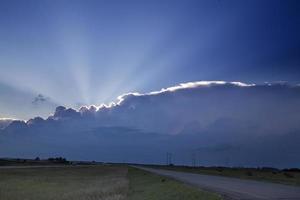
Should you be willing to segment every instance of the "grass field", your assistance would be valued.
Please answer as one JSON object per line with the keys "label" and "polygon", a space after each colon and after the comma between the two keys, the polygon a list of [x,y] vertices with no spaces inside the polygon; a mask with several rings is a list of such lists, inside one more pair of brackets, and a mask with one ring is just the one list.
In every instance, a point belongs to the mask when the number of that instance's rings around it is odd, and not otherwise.
{"label": "grass field", "polygon": [[0,199],[3,200],[120,200],[125,199],[128,191],[127,168],[108,166],[100,166],[102,167],[95,166],[73,167],[67,167],[38,168],[24,169],[0,169]]}
{"label": "grass field", "polygon": [[61,166],[56,167],[5,169],[0,167],[0,200],[161,200],[214,200],[221,199],[216,195],[202,191],[170,179],[155,175],[133,168],[125,166],[105,165],[97,165],[93,166]]}
{"label": "grass field", "polygon": [[286,184],[291,185],[300,186],[300,172],[298,171],[290,171],[280,170],[268,168],[257,169],[255,168],[236,168],[214,167],[197,167],[175,166],[150,166],[152,167],[171,170],[203,174],[213,175],[217,175],[247,179],[265,181]]}
{"label": "grass field", "polygon": [[129,168],[129,174],[128,174],[130,182],[129,183],[129,187],[128,200],[220,200],[221,198],[217,195],[207,192],[199,190],[168,178],[163,177],[156,175],[137,169],[133,168]]}

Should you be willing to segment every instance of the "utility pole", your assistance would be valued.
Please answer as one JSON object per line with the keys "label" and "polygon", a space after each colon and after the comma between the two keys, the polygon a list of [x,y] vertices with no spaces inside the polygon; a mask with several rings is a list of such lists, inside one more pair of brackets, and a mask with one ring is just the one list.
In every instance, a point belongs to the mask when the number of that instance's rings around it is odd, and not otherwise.
{"label": "utility pole", "polygon": [[167,152],[166,155],[166,165],[169,165],[169,152]]}
{"label": "utility pole", "polygon": [[168,152],[167,151],[166,158],[166,163],[167,165],[171,165],[172,163],[172,153]]}
{"label": "utility pole", "polygon": [[194,152],[192,152],[192,166],[195,167],[196,167],[196,153]]}

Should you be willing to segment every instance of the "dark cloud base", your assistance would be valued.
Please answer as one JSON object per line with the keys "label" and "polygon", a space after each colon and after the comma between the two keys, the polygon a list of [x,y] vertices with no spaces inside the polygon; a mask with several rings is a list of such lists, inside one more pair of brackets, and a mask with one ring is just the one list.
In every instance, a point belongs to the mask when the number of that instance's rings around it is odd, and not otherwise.
{"label": "dark cloud base", "polygon": [[277,84],[251,85],[240,83],[210,82],[192,82],[146,94],[140,94],[134,93],[121,96],[118,102],[110,106],[92,107],[83,107],[78,111],[61,106],[57,107],[55,113],[46,119],[37,117],[26,122],[20,121],[14,121],[0,131],[0,156],[4,157],[65,156],[71,159],[109,161],[114,162],[165,163],[165,152],[173,152],[173,162],[180,164],[192,164],[192,154],[197,154],[199,165],[256,166],[289,167],[299,167],[300,139],[300,87],[281,83]]}

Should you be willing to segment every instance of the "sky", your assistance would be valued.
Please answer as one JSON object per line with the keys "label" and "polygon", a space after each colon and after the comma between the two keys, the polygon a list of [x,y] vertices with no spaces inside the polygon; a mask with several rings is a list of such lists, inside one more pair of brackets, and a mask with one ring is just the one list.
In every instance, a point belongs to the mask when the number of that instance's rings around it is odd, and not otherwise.
{"label": "sky", "polygon": [[115,101],[118,96],[130,92],[145,93],[187,82],[206,80],[237,81],[248,83],[259,83],[284,81],[298,85],[300,74],[300,3],[296,1],[265,0],[261,1],[225,1],[219,0],[211,1],[130,1],[79,1],[31,0],[25,1],[1,0],[0,8],[0,118],[27,119],[37,116],[48,117],[58,105],[75,108],[85,105],[99,105]]}

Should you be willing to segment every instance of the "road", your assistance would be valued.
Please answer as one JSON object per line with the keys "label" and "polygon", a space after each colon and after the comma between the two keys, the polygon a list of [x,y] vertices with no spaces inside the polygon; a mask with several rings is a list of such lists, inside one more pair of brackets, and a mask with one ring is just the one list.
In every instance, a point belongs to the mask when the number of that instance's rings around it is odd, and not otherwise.
{"label": "road", "polygon": [[218,176],[197,174],[182,172],[141,167],[136,167],[153,173],[154,173],[176,179],[185,183],[193,185],[206,190],[215,192],[221,194],[225,200],[300,200],[300,187],[284,185],[280,184],[263,182],[259,181],[248,180]]}

